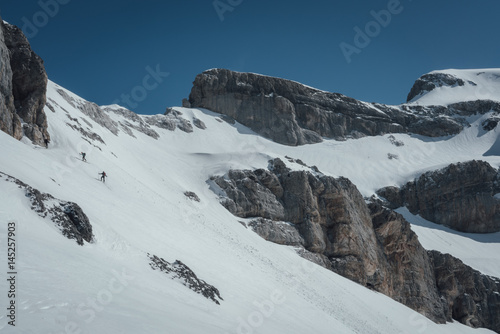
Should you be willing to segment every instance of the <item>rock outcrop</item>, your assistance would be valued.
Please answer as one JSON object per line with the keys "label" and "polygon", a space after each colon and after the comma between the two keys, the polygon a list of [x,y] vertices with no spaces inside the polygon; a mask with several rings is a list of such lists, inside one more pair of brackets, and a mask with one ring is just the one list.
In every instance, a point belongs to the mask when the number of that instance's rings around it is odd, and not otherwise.
{"label": "rock outcrop", "polygon": [[154,270],[158,270],[164,273],[173,280],[179,281],[186,287],[219,305],[223,299],[220,294],[218,289],[202,280],[198,278],[196,274],[185,264],[178,260],[172,263],[169,262],[155,255],[148,254],[147,255],[150,261],[150,267]]}
{"label": "rock outcrop", "polygon": [[437,287],[441,296],[446,300],[447,306],[446,310],[447,320],[455,319],[462,323],[475,328],[482,327],[488,328],[500,334],[500,281],[496,278],[486,276],[466,265],[461,261],[448,254],[443,254],[436,251],[428,251],[434,270]]}
{"label": "rock outcrop", "polygon": [[[47,130],[47,120],[44,110],[46,100],[47,78],[42,59],[32,51],[27,39],[18,27],[4,23],[0,18],[0,28],[1,32],[0,43],[0,66],[1,70],[0,93],[3,98],[0,107],[0,129],[18,139],[22,138],[23,132],[33,143],[45,146],[45,142],[50,140],[50,136]],[[23,125],[21,130],[21,121]]]}
{"label": "rock outcrop", "polygon": [[9,49],[5,43],[4,24],[0,17],[0,130],[12,136],[18,140],[22,138],[22,128],[19,116],[15,113],[14,98],[12,94],[12,70],[10,66],[10,60]]}
{"label": "rock outcrop", "polygon": [[430,221],[441,224],[462,232],[481,233],[495,232],[500,231],[500,199],[495,196],[500,190],[500,173],[485,161],[474,161],[452,164],[442,169],[425,173],[413,181],[406,184],[400,189],[396,187],[389,187],[379,190],[378,194],[387,200],[392,208],[406,206],[412,214],[417,214]]}
{"label": "rock outcrop", "polygon": [[[221,69],[212,69],[199,74],[195,79],[189,98],[189,104],[193,107],[205,108],[228,116],[249,127],[258,133],[279,143],[293,146],[321,142],[323,136],[340,140],[391,133],[415,133],[427,136],[440,136],[457,134],[468,124],[464,117],[476,113],[485,113],[491,110],[500,111],[500,104],[489,101],[485,102],[477,101],[473,105],[465,103],[448,106],[425,106],[411,105],[391,106],[380,104],[362,102],[337,93],[331,93],[312,88],[293,81],[250,73],[242,73]],[[423,84],[421,88],[415,90],[431,89]]]}
{"label": "rock outcrop", "polygon": [[[436,88],[446,86],[452,87],[455,86],[464,86],[466,82],[455,76],[450,74],[440,73],[429,73],[424,75],[417,79],[410,91],[407,98],[408,102],[415,98],[433,90]],[[469,81],[470,84],[477,85],[473,82]]]}
{"label": "rock outcrop", "polygon": [[88,218],[81,208],[77,203],[60,200],[47,193],[43,193],[38,190],[11,176],[4,173],[0,172],[0,182],[10,182],[15,184],[24,192],[26,197],[29,198],[31,204],[30,208],[37,213],[40,217],[50,219],[65,237],[75,240],[80,245],[84,246],[84,241],[88,243],[93,242],[93,237],[92,226]]}
{"label": "rock outcrop", "polygon": [[[453,313],[455,304],[448,301],[454,296],[446,291],[446,285],[440,286],[437,281],[441,277],[428,253],[419,242],[409,223],[400,215],[376,202],[367,204],[357,189],[348,179],[325,176],[315,169],[308,171],[292,171],[280,159],[270,160],[269,169],[229,171],[225,176],[211,178],[213,190],[221,195],[221,204],[238,217],[257,217],[247,225],[265,239],[276,243],[304,248],[298,253],[324,267],[367,287],[383,293],[417,311],[438,323],[443,323],[452,318],[474,326],[466,321],[466,317],[459,317],[457,312]],[[483,304],[482,311],[498,318],[500,314],[496,304]],[[495,288],[483,290],[482,297],[495,298]],[[495,324],[492,319],[481,323],[483,327],[494,328]],[[475,317],[483,317],[477,309],[467,311]],[[462,277],[456,277],[457,284],[466,284]]]}

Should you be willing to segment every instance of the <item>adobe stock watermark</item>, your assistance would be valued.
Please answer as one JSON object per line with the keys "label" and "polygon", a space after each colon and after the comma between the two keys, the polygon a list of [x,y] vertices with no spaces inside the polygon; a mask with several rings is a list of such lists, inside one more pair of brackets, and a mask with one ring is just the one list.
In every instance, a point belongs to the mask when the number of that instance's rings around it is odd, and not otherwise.
{"label": "adobe stock watermark", "polygon": [[227,12],[233,12],[236,7],[240,5],[244,1],[242,0],[214,0],[212,4],[218,16],[220,21],[223,22],[225,18],[224,15]]}
{"label": "adobe stock watermark", "polygon": [[49,23],[50,19],[55,17],[59,12],[61,5],[66,5],[72,0],[38,0],[38,5],[42,9],[33,14],[31,20],[26,17],[22,17],[22,26],[21,28],[23,32],[28,39],[33,38],[37,35],[40,29],[44,27]]}
{"label": "adobe stock watermark", "polygon": [[[381,34],[382,29],[388,27],[391,22],[394,15],[398,15],[403,12],[404,8],[399,0],[390,0],[387,4],[387,9],[384,9],[377,11],[371,9],[370,14],[373,19],[365,24],[364,29],[360,28],[359,26],[355,26],[354,29],[355,34],[353,40],[353,45],[342,41],[339,46],[348,64],[352,62],[352,56],[355,54],[360,54],[362,50],[369,46],[372,40]],[[407,0],[411,2],[413,0]]]}
{"label": "adobe stock watermark", "polygon": [[86,301],[79,304],[75,311],[79,318],[79,320],[66,322],[64,326],[64,332],[52,333],[53,334],[72,333],[77,334],[81,334],[85,332],[82,327],[76,321],[87,324],[91,323],[97,317],[97,313],[102,312],[108,304],[109,305],[113,300],[115,295],[119,294],[124,291],[131,281],[135,280],[135,276],[130,276],[123,268],[121,273],[113,269],[111,272],[113,277],[108,280],[107,287],[98,291],[94,297],[87,297]]}
{"label": "adobe stock watermark", "polygon": [[[260,301],[255,300],[252,304],[255,309],[245,317],[238,317],[237,320],[238,323],[236,328],[235,333],[240,334],[252,334],[257,333],[257,329],[265,325],[266,320],[273,316],[278,306],[284,304],[287,298],[285,293],[279,289],[274,289],[268,298]],[[286,286],[289,291],[294,291],[301,285],[318,269],[317,265],[305,259],[301,259],[301,264],[295,268],[295,274],[292,282]]]}
{"label": "adobe stock watermark", "polygon": [[131,89],[130,93],[126,94],[125,93],[121,94],[120,98],[113,101],[112,103],[120,105],[129,109],[134,108],[138,106],[140,102],[144,101],[147,97],[149,92],[154,90],[171,74],[168,72],[162,72],[158,63],[154,69],[150,66],[146,66],[145,70],[147,73],[143,78],[141,84],[136,86]]}

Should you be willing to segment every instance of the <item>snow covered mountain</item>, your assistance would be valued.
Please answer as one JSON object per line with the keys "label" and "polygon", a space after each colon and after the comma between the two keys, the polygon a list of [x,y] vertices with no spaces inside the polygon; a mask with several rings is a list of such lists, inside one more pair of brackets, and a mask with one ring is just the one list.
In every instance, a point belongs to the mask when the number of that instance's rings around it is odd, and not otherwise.
{"label": "snow covered mountain", "polygon": [[[497,169],[500,165],[499,129],[494,122],[495,110],[465,116],[469,125],[456,135],[429,137],[407,133],[386,134],[339,141],[324,137],[316,144],[297,146],[282,145],[223,115],[203,108],[170,108],[166,115],[137,115],[119,106],[99,106],[85,100],[53,82],[47,81],[45,112],[50,138],[48,148],[33,144],[25,135],[20,141],[0,130],[0,236],[3,245],[15,241],[15,258],[6,254],[6,246],[1,251],[6,278],[0,281],[4,310],[15,301],[15,328],[9,309],[0,314],[0,329],[6,333],[376,333],[491,333],[489,329],[474,329],[456,321],[438,324],[392,299],[299,256],[300,247],[268,242],[252,230],[250,222],[254,219],[234,216],[221,204],[230,194],[215,183],[217,177],[230,181],[230,170],[269,170],[269,162],[278,157],[291,172],[304,171],[319,176],[348,178],[366,199],[388,186],[401,187],[426,172],[443,168],[453,163],[482,160]],[[476,234],[459,232],[426,220],[402,206],[397,211],[408,220],[424,248],[450,254],[474,269],[491,276],[500,277],[500,233]],[[497,88],[499,70],[485,70],[483,75],[476,71],[441,71],[464,81],[463,85],[431,79],[436,88],[424,84],[409,104],[442,105],[471,101],[480,91],[485,100],[500,101]],[[104,184],[99,178],[104,170],[108,176]],[[86,162],[81,161],[80,152],[86,152]],[[498,303],[493,294],[490,306]],[[11,290],[16,296],[6,298]]]}
{"label": "snow covered mountain", "polygon": [[407,97],[410,104],[431,105],[448,105],[465,101],[488,100],[499,102],[500,82],[500,69],[478,69],[462,70],[450,69],[441,71],[434,71],[427,74],[418,79]]}

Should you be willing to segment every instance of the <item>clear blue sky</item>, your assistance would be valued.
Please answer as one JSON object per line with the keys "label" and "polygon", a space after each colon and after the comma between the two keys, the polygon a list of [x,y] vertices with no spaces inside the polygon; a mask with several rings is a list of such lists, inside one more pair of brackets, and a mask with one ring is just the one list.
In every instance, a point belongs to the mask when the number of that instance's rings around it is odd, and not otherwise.
{"label": "clear blue sky", "polygon": [[[420,0],[353,0],[349,1],[243,0],[198,1],[190,0],[163,1],[149,0],[138,1],[122,0],[25,0],[21,1],[4,1],[0,6],[0,12],[3,19],[27,30],[32,47],[43,59],[50,79],[87,99],[101,105],[114,103],[125,94],[135,93],[127,107],[139,113],[148,114],[164,113],[166,107],[180,105],[182,98],[188,97],[195,75],[207,69],[217,67],[246,72],[253,72],[290,79],[324,90],[341,93],[364,101],[394,104],[403,103],[413,83],[420,75],[436,69],[500,67],[500,20],[500,2],[496,0],[446,0],[442,1]],[[364,33],[368,30],[369,45],[355,30],[356,26]],[[390,16],[380,14],[378,24],[371,12],[381,13],[385,9]],[[349,64],[340,46],[342,42],[349,54]],[[156,80],[148,73],[157,69],[161,72]],[[213,6],[218,3],[219,13]]]}

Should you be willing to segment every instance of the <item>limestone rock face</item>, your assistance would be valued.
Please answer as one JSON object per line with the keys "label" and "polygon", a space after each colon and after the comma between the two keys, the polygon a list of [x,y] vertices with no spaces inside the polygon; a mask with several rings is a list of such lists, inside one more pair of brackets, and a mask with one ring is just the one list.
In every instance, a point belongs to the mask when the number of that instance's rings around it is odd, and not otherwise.
{"label": "limestone rock face", "polygon": [[16,184],[20,190],[24,192],[25,197],[29,199],[30,203],[30,209],[34,211],[41,217],[49,220],[53,222],[55,226],[63,235],[69,239],[74,239],[78,244],[83,246],[84,242],[91,243],[95,242],[90,221],[82,209],[78,204],[73,202],[60,200],[47,193],[44,193],[7,174],[0,172],[0,182],[8,182]]}
{"label": "limestone rock face", "polygon": [[500,174],[486,162],[473,160],[465,163],[452,164],[440,170],[425,173],[413,181],[406,184],[401,189],[390,187],[379,190],[378,194],[390,202],[392,207],[406,206],[414,214],[418,214],[430,221],[441,224],[462,232],[483,233],[500,231],[500,200],[494,196],[500,192]]}
{"label": "limestone rock face", "polygon": [[[1,23],[4,40],[4,44],[9,51],[9,61],[12,74],[11,82],[12,96],[16,114],[24,123],[23,128],[24,134],[36,144],[41,145],[45,145],[45,140],[51,140],[47,128],[47,119],[43,109],[46,101],[47,77],[42,59],[32,51],[28,41],[20,29],[12,25]],[[13,115],[14,125],[11,134],[18,139],[20,138],[19,134],[18,119]],[[1,67],[7,69],[6,58],[0,57],[2,62]],[[6,114],[9,107],[4,111],[0,111],[1,114]],[[1,90],[6,91],[9,89],[8,85]],[[6,72],[8,78],[8,69]]]}
{"label": "limestone rock face", "polygon": [[[473,327],[485,327],[498,331],[499,313],[498,279],[486,276],[466,266],[458,259],[432,251],[425,250],[403,216],[386,207],[384,202],[372,200],[368,205],[357,189],[348,179],[325,176],[315,168],[308,170],[292,171],[280,158],[269,161],[269,170],[232,170],[223,176],[213,177],[211,181],[219,187],[216,191],[221,195],[221,204],[238,217],[256,217],[248,225],[257,233],[268,241],[296,247],[300,255],[324,267],[371,289],[378,291],[419,312],[437,323],[456,320]],[[459,172],[487,175],[492,183],[497,172],[483,162],[474,162],[469,165],[454,167]],[[387,197],[395,202],[404,203],[400,188],[386,188]],[[463,181],[465,187],[471,187],[471,194],[485,186],[477,181]],[[445,171],[443,175],[451,175],[454,171]]]}
{"label": "limestone rock face", "polygon": [[[254,130],[261,135],[279,143],[293,146],[320,142],[325,137],[341,140],[391,133],[415,133],[428,136],[439,136],[457,134],[468,124],[464,116],[478,113],[485,113],[491,110],[500,111],[500,104],[490,101],[476,101],[453,104],[447,107],[410,105],[392,106],[374,103],[365,103],[340,94],[327,92],[312,88],[293,81],[250,73],[241,73],[223,69],[211,69],[200,74],[195,78],[188,103],[195,108],[206,108],[230,117]],[[421,79],[422,83],[415,86],[411,95],[430,89],[431,83]],[[457,81],[460,85],[460,79],[445,77],[440,79],[443,83]]]}
{"label": "limestone rock face", "polygon": [[412,231],[409,223],[398,213],[371,202],[370,207],[374,229],[379,243],[384,253],[384,261],[380,271],[383,275],[375,289],[406,305],[433,320],[439,323],[445,322],[447,312],[446,306],[441,299],[436,284],[433,267],[426,250],[421,245],[416,234]]}
{"label": "limestone rock face", "polygon": [[498,333],[500,332],[500,281],[496,278],[486,276],[464,264],[464,263],[448,254],[443,254],[436,251],[429,251],[429,255],[433,266],[437,285],[440,294],[446,301],[447,305],[446,312],[447,320],[455,319],[466,325],[473,327],[486,327]]}
{"label": "limestone rock face", "polygon": [[315,171],[291,171],[280,159],[270,160],[270,170],[244,171],[231,171],[223,177],[214,177],[213,181],[221,188],[219,193],[225,194],[220,202],[234,214],[241,217],[260,217],[251,222],[250,226],[265,239],[276,243],[304,247],[303,253],[315,262],[360,284],[383,293],[424,314],[436,322],[445,322],[445,311],[436,290],[434,277],[427,254],[410,228],[408,223],[400,216],[387,209],[368,207],[358,190],[348,179],[329,177]]}
{"label": "limestone rock face", "polygon": [[5,43],[4,24],[0,17],[0,130],[5,132],[18,140],[22,138],[22,132],[21,121],[15,112],[14,99],[12,92],[12,70],[10,64],[10,59],[9,50]]}
{"label": "limestone rock face", "polygon": [[428,73],[417,79],[407,97],[407,101],[410,101],[416,97],[425,93],[433,90],[436,88],[444,86],[464,86],[465,82],[461,79],[449,74],[441,73]]}
{"label": "limestone rock face", "polygon": [[259,218],[250,222],[249,225],[253,230],[263,238],[274,243],[285,245],[294,246],[303,246],[304,242],[303,238],[293,224],[277,221],[275,221],[263,218]]}

